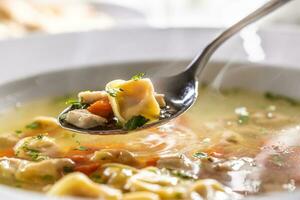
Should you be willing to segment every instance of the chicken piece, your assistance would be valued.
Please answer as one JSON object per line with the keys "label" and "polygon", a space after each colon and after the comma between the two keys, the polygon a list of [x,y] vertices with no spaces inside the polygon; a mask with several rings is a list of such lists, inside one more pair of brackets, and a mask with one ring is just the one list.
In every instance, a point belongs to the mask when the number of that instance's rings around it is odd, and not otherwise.
{"label": "chicken piece", "polygon": [[104,91],[83,91],[78,94],[78,98],[79,98],[81,103],[84,103],[91,104],[97,101],[102,100],[108,100],[108,97],[106,92]]}
{"label": "chicken piece", "polygon": [[48,157],[56,157],[60,155],[60,150],[54,139],[50,137],[43,135],[36,135],[38,136],[27,137],[22,139],[15,145],[14,150],[17,157],[35,161],[44,159]]}
{"label": "chicken piece", "polygon": [[73,110],[67,113],[66,118],[65,120],[69,123],[75,126],[80,128],[87,129],[99,126],[103,126],[108,121],[104,118],[91,113],[87,110],[83,109],[75,109],[77,110]]}
{"label": "chicken piece", "polygon": [[181,155],[179,156],[176,155],[174,156],[163,157],[158,160],[157,165],[158,168],[165,168],[177,171],[178,172],[186,174],[188,176],[195,178],[197,178],[200,172],[200,163],[193,161],[192,161],[184,155]]}
{"label": "chicken piece", "polygon": [[7,148],[12,147],[18,142],[20,138],[18,137],[17,136],[17,135],[9,133],[5,134],[1,134],[0,137],[0,146],[3,148]]}
{"label": "chicken piece", "polygon": [[60,158],[62,159],[53,159],[45,160],[38,162],[34,162],[22,163],[19,167],[15,174],[15,178],[18,180],[26,182],[27,181],[38,183],[43,183],[48,182],[52,183],[59,179],[62,175],[65,169],[67,168],[69,169],[74,167],[74,162],[70,159],[64,158]]}
{"label": "chicken piece", "polygon": [[65,176],[65,177],[60,180],[49,190],[47,194],[53,196],[77,196],[82,197],[99,198],[107,200],[118,200],[122,199],[122,195],[120,190],[114,189],[108,186],[100,184],[97,184],[90,180],[87,176],[82,173],[78,172],[74,172]]}
{"label": "chicken piece", "polygon": [[155,98],[160,107],[161,108],[162,108],[166,107],[166,103],[164,98],[165,96],[166,95],[162,94],[155,93]]}
{"label": "chicken piece", "polygon": [[98,162],[102,164],[107,163],[117,163],[126,164],[132,166],[137,164],[137,161],[132,153],[126,150],[110,149],[102,149],[104,150],[96,151],[94,154],[91,158],[92,161]]}
{"label": "chicken piece", "polygon": [[73,168],[75,164],[72,160],[64,158],[60,159],[52,159],[46,160],[39,162],[33,162],[16,158],[2,157],[4,158],[0,158],[0,177],[5,178],[14,179],[19,181],[39,183],[51,182],[51,183],[57,180],[62,176],[64,169],[69,168],[67,169]]}
{"label": "chicken piece", "polygon": [[15,178],[15,174],[17,171],[20,165],[25,165],[29,163],[29,161],[19,159],[15,158],[2,157],[1,159],[0,157],[0,177],[5,178],[11,179]]}

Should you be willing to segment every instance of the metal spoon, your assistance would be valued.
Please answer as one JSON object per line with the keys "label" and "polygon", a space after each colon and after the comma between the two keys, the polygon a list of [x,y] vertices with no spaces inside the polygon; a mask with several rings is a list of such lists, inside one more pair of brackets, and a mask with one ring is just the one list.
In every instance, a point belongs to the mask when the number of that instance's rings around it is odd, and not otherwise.
{"label": "metal spoon", "polygon": [[[169,77],[153,77],[152,79],[155,84],[155,88],[161,93],[165,94],[167,104],[170,108],[170,115],[156,122],[149,124],[147,124],[135,130],[139,130],[152,127],[163,124],[177,117],[182,114],[193,105],[196,100],[198,93],[198,78],[200,74],[206,66],[209,60],[215,51],[226,41],[245,27],[260,19],[283,5],[291,0],[271,0],[265,4],[238,22],[230,27],[222,33],[209,44],[206,47],[201,53],[194,58],[194,59],[183,72],[177,75]],[[126,130],[113,128],[111,129],[104,129],[100,127],[92,129],[82,129],[67,123],[63,120],[62,116],[72,109],[68,107],[59,115],[58,120],[61,126],[65,129],[86,134],[106,135],[115,134],[125,134],[129,132]]]}

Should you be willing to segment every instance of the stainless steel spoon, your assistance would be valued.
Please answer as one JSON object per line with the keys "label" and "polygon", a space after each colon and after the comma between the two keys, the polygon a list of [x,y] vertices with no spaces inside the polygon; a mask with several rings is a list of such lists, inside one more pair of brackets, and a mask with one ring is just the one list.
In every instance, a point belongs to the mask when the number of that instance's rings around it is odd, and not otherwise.
{"label": "stainless steel spoon", "polygon": [[[165,95],[167,104],[170,107],[171,115],[156,122],[149,124],[147,124],[135,130],[139,130],[152,127],[163,124],[179,116],[192,106],[196,100],[198,93],[198,77],[205,67],[213,54],[222,44],[245,27],[260,19],[283,5],[292,0],[271,0],[223,32],[209,44],[206,47],[199,55],[197,55],[184,71],[177,75],[169,77],[151,77],[155,85],[156,90]],[[125,134],[129,131],[121,129],[102,129],[104,128],[84,129],[79,128],[67,123],[63,120],[62,116],[72,109],[68,107],[59,115],[58,120],[61,126],[65,129],[86,134],[106,135],[119,134]]]}

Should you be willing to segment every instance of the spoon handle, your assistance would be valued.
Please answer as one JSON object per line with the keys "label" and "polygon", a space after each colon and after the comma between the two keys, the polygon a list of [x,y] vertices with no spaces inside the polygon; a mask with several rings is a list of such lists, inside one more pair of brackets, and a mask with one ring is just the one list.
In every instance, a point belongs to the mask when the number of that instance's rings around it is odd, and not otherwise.
{"label": "spoon handle", "polygon": [[207,64],[213,53],[226,41],[234,35],[245,27],[254,22],[260,19],[278,8],[292,0],[271,0],[265,4],[236,23],[227,29],[223,32],[217,37],[208,45],[205,48],[200,54],[196,56],[192,62],[189,65],[185,73],[193,77],[197,77]]}

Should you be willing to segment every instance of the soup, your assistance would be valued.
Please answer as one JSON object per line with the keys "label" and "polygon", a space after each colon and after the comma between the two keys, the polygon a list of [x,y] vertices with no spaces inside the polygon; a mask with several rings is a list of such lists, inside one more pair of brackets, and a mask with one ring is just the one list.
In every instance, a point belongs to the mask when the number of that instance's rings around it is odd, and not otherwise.
{"label": "soup", "polygon": [[106,136],[98,136],[78,134],[64,130],[58,126],[54,117],[65,107],[65,103],[69,97],[51,98],[35,101],[17,106],[0,114],[0,182],[10,186],[32,190],[58,196],[74,196],[110,199],[216,199],[239,199],[249,195],[258,195],[266,192],[277,191],[294,191],[297,187],[299,175],[300,107],[297,101],[282,96],[269,93],[261,94],[249,91],[235,89],[220,91],[213,90],[209,88],[202,88],[197,102],[187,113],[175,120],[158,128],[135,132],[126,135]]}

